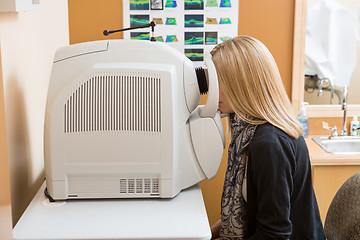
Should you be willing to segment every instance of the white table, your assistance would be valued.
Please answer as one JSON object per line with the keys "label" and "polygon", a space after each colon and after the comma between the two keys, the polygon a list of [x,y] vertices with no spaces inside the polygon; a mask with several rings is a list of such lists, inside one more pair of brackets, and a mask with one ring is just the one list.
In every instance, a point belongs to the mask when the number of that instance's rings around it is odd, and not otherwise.
{"label": "white table", "polygon": [[92,200],[74,200],[57,203],[50,203],[44,195],[45,182],[44,183],[18,222],[13,230],[13,240],[47,240],[84,239],[88,240],[97,239],[202,239],[211,239],[211,233],[201,191],[199,185],[194,186],[181,192],[174,199],[130,199]]}

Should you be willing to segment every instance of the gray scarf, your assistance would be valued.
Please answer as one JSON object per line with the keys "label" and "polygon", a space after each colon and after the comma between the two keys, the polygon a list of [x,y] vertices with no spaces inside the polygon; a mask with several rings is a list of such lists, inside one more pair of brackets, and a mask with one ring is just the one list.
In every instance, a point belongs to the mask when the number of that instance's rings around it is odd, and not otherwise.
{"label": "gray scarf", "polygon": [[233,132],[233,137],[229,146],[228,155],[228,163],[225,178],[221,203],[221,222],[220,239],[225,240],[239,239],[238,240],[244,239],[247,233],[247,211],[246,202],[242,193],[242,189],[245,175],[246,168],[245,153],[256,129],[256,125],[250,124],[242,120],[235,114],[230,114],[230,120],[231,128]]}

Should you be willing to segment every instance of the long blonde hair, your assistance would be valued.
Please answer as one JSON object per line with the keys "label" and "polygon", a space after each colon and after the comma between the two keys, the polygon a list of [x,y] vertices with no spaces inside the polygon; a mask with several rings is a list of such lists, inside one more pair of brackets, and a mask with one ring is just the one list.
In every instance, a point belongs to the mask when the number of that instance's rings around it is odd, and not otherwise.
{"label": "long blonde hair", "polygon": [[[213,61],[216,68],[220,87],[226,96],[235,113],[243,120],[252,124],[261,124],[268,122],[284,131],[291,137],[296,138],[302,135],[302,126],[297,120],[292,108],[290,101],[284,88],[278,68],[274,59],[270,52],[263,43],[258,40],[248,36],[238,36],[217,45],[211,52]],[[257,120],[251,119],[247,116],[257,117]]]}

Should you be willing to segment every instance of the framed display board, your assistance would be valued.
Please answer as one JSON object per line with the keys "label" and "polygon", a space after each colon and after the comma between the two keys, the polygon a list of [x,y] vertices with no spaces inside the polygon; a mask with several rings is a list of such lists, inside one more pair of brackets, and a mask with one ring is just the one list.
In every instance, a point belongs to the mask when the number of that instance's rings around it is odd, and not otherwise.
{"label": "framed display board", "polygon": [[[156,22],[155,31],[155,36],[156,40],[170,45],[182,52],[190,59],[195,62],[202,63],[205,51],[211,51],[214,46],[237,35],[238,31],[238,0],[181,0],[177,1],[165,0],[123,0],[123,7],[124,11],[123,16],[124,28],[133,27],[148,23],[152,21]],[[151,28],[144,28],[124,32],[124,39],[129,39],[150,40]]]}

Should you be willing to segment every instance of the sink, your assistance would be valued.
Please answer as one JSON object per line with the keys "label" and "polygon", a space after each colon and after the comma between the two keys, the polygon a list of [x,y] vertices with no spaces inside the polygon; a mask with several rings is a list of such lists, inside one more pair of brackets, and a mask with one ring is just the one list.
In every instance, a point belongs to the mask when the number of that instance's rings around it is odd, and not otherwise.
{"label": "sink", "polygon": [[322,148],[327,152],[334,154],[360,154],[360,137],[344,136],[340,136],[342,137],[331,137],[333,138],[325,137],[314,137],[313,140]]}

